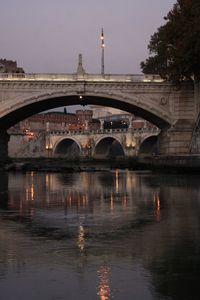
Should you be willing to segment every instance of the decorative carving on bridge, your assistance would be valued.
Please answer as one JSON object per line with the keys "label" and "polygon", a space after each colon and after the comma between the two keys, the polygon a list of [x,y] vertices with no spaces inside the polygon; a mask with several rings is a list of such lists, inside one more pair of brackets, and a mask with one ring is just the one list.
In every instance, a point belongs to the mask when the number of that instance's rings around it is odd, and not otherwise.
{"label": "decorative carving on bridge", "polygon": [[165,106],[169,104],[169,99],[166,97],[161,97],[159,103],[163,106]]}

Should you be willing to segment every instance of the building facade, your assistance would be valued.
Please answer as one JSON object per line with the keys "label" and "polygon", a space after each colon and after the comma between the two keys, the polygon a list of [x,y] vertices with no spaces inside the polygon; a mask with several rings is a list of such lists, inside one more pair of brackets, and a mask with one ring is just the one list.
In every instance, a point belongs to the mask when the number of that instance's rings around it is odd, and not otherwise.
{"label": "building facade", "polygon": [[64,108],[64,112],[50,112],[34,115],[18,123],[14,126],[9,129],[9,134],[22,133],[27,134],[30,132],[51,131],[54,130],[80,130],[85,128],[87,124],[92,128],[96,126],[96,122],[92,118],[93,114],[91,110],[77,110],[75,114],[73,113],[67,113]]}
{"label": "building facade", "polygon": [[4,59],[0,59],[0,73],[24,73],[24,72],[23,68],[17,66],[17,62],[15,61]]}

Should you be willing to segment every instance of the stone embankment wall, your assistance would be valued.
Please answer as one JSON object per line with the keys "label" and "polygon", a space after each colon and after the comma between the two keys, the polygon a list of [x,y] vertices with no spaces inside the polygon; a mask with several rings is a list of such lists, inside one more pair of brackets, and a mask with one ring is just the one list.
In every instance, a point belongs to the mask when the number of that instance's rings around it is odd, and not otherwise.
{"label": "stone embankment wall", "polygon": [[141,168],[145,169],[158,170],[163,171],[167,170],[178,171],[200,172],[200,156],[198,155],[179,155],[181,156],[175,155],[176,156],[169,155],[171,156],[159,156],[139,157],[138,160],[138,164]]}
{"label": "stone embankment wall", "polygon": [[42,157],[46,156],[45,149],[45,137],[43,133],[39,133],[33,137],[29,137],[25,135],[11,135],[10,138],[8,145],[8,153],[9,157],[21,158],[28,157]]}

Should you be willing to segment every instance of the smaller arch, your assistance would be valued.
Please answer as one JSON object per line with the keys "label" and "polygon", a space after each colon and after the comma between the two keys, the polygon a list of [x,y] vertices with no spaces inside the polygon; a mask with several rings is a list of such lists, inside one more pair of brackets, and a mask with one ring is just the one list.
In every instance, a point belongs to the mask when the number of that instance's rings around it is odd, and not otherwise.
{"label": "smaller arch", "polygon": [[110,136],[108,136],[100,139],[96,144],[95,149],[94,147],[93,157],[96,158],[115,158],[125,156],[125,153],[122,145],[120,141],[117,139]]}
{"label": "smaller arch", "polygon": [[67,158],[74,159],[80,157],[81,153],[81,147],[79,143],[73,138],[62,138],[58,140],[54,147],[53,155],[54,157]]}
{"label": "smaller arch", "polygon": [[158,136],[156,135],[151,135],[153,136],[149,136],[143,140],[139,148],[138,154],[147,155],[157,154],[159,153]]}

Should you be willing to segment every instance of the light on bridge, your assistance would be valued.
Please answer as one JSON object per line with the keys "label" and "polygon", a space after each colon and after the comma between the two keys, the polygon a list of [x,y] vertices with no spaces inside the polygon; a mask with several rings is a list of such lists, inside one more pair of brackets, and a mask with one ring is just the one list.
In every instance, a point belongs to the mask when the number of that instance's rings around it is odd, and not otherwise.
{"label": "light on bridge", "polygon": [[46,144],[46,148],[45,146],[46,150],[52,150],[53,147],[52,144]]}

